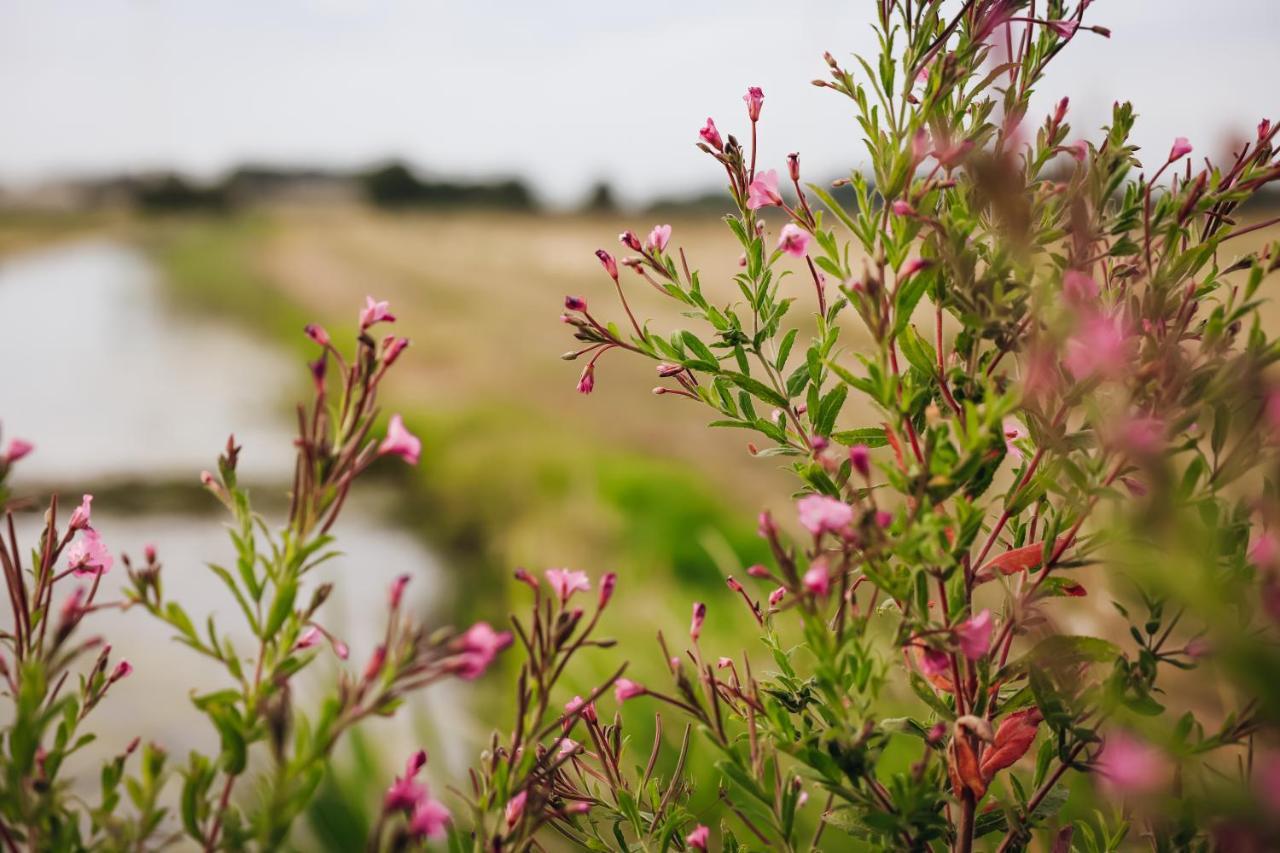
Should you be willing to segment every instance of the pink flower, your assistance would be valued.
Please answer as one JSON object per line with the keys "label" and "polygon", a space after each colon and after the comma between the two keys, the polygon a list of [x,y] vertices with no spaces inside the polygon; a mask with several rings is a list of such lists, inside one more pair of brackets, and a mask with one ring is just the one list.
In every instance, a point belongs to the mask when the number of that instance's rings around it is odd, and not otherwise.
{"label": "pink flower", "polygon": [[1247,555],[1250,562],[1256,566],[1263,568],[1272,567],[1280,556],[1280,540],[1269,531],[1264,530],[1257,537],[1249,549]]}
{"label": "pink flower", "polygon": [[615,698],[618,703],[622,703],[632,698],[644,695],[646,691],[645,687],[638,683],[625,678],[619,678],[615,683]]}
{"label": "pink flower", "polygon": [[414,780],[428,760],[425,751],[419,750],[410,756],[406,763],[404,775],[396,777],[384,796],[383,807],[386,812],[412,810],[430,796],[427,787]]}
{"label": "pink flower", "polygon": [[885,529],[891,525],[893,520],[893,515],[889,512],[885,510],[877,510],[875,513],[874,519],[876,523],[880,528]]}
{"label": "pink flower", "polygon": [[1193,148],[1186,137],[1177,137],[1172,145],[1168,159],[1169,163],[1178,160],[1192,152]]}
{"label": "pink flower", "polygon": [[722,669],[733,668],[733,662],[731,658],[722,656],[717,659],[717,668]]}
{"label": "pink flower", "polygon": [[[589,722],[595,722],[598,718],[593,704],[586,704],[584,700],[579,696],[574,696],[564,707],[567,717],[571,717],[581,709],[580,718]],[[565,721],[567,726],[568,720]]]}
{"label": "pink flower", "polygon": [[114,683],[127,676],[133,671],[132,665],[126,660],[122,660],[117,665],[110,677],[109,683]]}
{"label": "pink flower", "polygon": [[1073,20],[1052,20],[1045,23],[1059,38],[1066,39],[1070,39],[1075,33],[1078,27],[1078,23]]}
{"label": "pink flower", "polygon": [[527,791],[523,790],[518,793],[506,804],[504,812],[505,819],[508,829],[514,828],[519,822],[522,816],[527,798]]}
{"label": "pink flower", "polygon": [[793,223],[787,223],[781,228],[778,249],[797,258],[804,257],[811,237],[808,232]]}
{"label": "pink flower", "polygon": [[451,816],[447,808],[440,802],[428,796],[419,802],[413,813],[409,823],[409,832],[415,836],[436,839],[444,837],[446,833],[446,829],[451,820]]}
{"label": "pink flower", "polygon": [[560,599],[565,604],[576,591],[589,591],[591,582],[585,572],[558,568],[545,570],[545,576],[552,589]]}
{"label": "pink flower", "polygon": [[587,309],[587,304],[584,298],[573,296],[566,296],[564,302],[565,310],[576,312],[585,312]]}
{"label": "pink flower", "polygon": [[409,464],[416,465],[419,461],[421,449],[421,441],[405,428],[401,415],[395,413],[390,419],[386,436],[379,446],[378,451],[380,455],[395,455],[400,457]]}
{"label": "pink flower", "polygon": [[512,643],[512,634],[508,632],[497,632],[486,622],[478,622],[461,635],[458,641],[460,653],[457,663],[450,669],[463,680],[473,680],[483,674],[492,663],[498,654]]}
{"label": "pink flower", "polygon": [[723,150],[723,141],[716,127],[712,118],[708,117],[705,124],[698,133],[701,139],[717,151]]}
{"label": "pink flower", "polygon": [[687,835],[685,840],[687,845],[693,849],[707,851],[709,840],[709,828],[705,825],[699,824],[692,832]]}
{"label": "pink flower", "polygon": [[858,474],[864,478],[870,477],[870,454],[868,446],[864,444],[858,444],[849,448],[848,452],[850,461],[853,468]]}
{"label": "pink flower", "polygon": [[369,682],[377,678],[382,671],[386,661],[386,647],[380,644],[376,646],[367,663],[363,673],[363,680]]}
{"label": "pink flower", "polygon": [[853,521],[853,511],[851,507],[838,499],[816,494],[809,494],[796,502],[800,524],[817,537],[826,532],[842,534],[849,529]]}
{"label": "pink flower", "polygon": [[68,549],[67,554],[70,569],[78,576],[89,576],[106,573],[112,567],[114,560],[97,532],[89,527]]}
{"label": "pink flower", "polygon": [[903,200],[896,200],[891,205],[891,209],[894,214],[898,216],[908,217],[916,214],[915,208],[909,203]]}
{"label": "pink flower", "polygon": [[820,560],[813,563],[803,576],[802,582],[806,591],[813,595],[824,596],[830,592],[830,575],[825,561]]}
{"label": "pink flower", "polygon": [[1064,361],[1069,372],[1078,380],[1084,380],[1096,375],[1111,377],[1119,375],[1128,369],[1130,360],[1130,341],[1118,320],[1101,315],[1097,315],[1086,320],[1067,341]]}
{"label": "pink flower", "polygon": [[626,230],[619,235],[619,242],[625,247],[635,251],[640,251],[642,247],[639,239],[634,232],[630,230]]}
{"label": "pink flower", "polygon": [[1107,737],[1101,753],[1095,763],[1095,769],[1102,781],[1103,786],[1116,793],[1138,795],[1159,791],[1168,783],[1171,770],[1168,759],[1160,750],[1143,740],[1124,732],[1118,732]]}
{"label": "pink flower", "polygon": [[760,114],[764,98],[763,92],[761,87],[750,87],[742,98],[747,105],[749,118],[753,122],[758,121]]}
{"label": "pink flower", "polygon": [[747,208],[753,210],[769,206],[780,206],[783,202],[778,190],[778,177],[775,170],[767,170],[757,174],[748,187],[748,193]]}
{"label": "pink flower", "polygon": [[1076,304],[1084,304],[1091,303],[1098,298],[1099,290],[1098,283],[1086,272],[1072,269],[1066,271],[1063,278],[1063,292],[1067,299]]}
{"label": "pink flower", "polygon": [[307,324],[304,328],[305,334],[316,343],[322,346],[327,346],[332,342],[324,327],[317,324]]}
{"label": "pink flower", "polygon": [[403,337],[391,336],[387,336],[382,340],[383,358],[384,365],[388,367],[395,363],[401,353],[410,343],[409,339]]}
{"label": "pink flower", "polygon": [[389,604],[392,609],[396,609],[400,606],[404,591],[411,578],[409,574],[402,574],[395,579],[390,587],[389,596]]}
{"label": "pink flower", "polygon": [[616,281],[618,277],[618,270],[616,261],[608,252],[602,249],[598,249],[595,254],[607,273]]}
{"label": "pink flower", "polygon": [[906,263],[898,273],[898,278],[902,280],[932,265],[932,261],[921,258],[914,258]]}
{"label": "pink flower", "polygon": [[617,582],[617,574],[613,572],[609,572],[601,577],[598,602],[598,608],[603,609],[607,606],[613,595]]}
{"label": "pink flower", "polygon": [[1067,152],[1079,163],[1084,163],[1088,157],[1089,153],[1089,148],[1088,143],[1084,140],[1078,140],[1064,147]]}
{"label": "pink flower", "polygon": [[924,648],[919,658],[921,668],[926,676],[934,677],[949,674],[951,669],[951,661],[949,656],[943,652],[932,648]]}
{"label": "pink flower", "polygon": [[299,636],[294,647],[295,651],[307,649],[316,645],[320,642],[323,637],[322,633],[316,626],[308,626]]}
{"label": "pink flower", "polygon": [[669,223],[668,224],[656,225],[649,234],[645,244],[646,248],[659,252],[663,252],[668,244],[672,231],[672,227]]}
{"label": "pink flower", "polygon": [[594,361],[588,363],[583,370],[577,385],[577,391],[582,394],[590,394],[594,389]]}
{"label": "pink flower", "polygon": [[787,591],[785,587],[780,586],[773,591],[769,596],[768,601],[771,607],[775,607],[782,601],[785,596]]}
{"label": "pink flower", "polygon": [[73,512],[69,521],[69,528],[72,530],[81,530],[90,526],[91,514],[91,503],[94,497],[89,494],[82,495],[82,503]]}
{"label": "pink flower", "polygon": [[705,620],[707,609],[705,603],[699,602],[695,602],[692,607],[690,634],[691,639],[696,642],[700,637],[701,631]]}
{"label": "pink flower", "polygon": [[971,660],[977,660],[986,655],[990,646],[993,623],[990,610],[985,609],[959,625],[956,629],[956,639],[964,655]]}
{"label": "pink flower", "polygon": [[371,296],[366,296],[366,306],[359,314],[360,330],[363,332],[373,325],[380,322],[394,322],[396,318],[389,311],[389,303],[385,301],[377,301]]}
{"label": "pink flower", "polygon": [[6,452],[0,462],[7,464],[15,463],[30,453],[34,450],[34,445],[22,439],[15,438],[10,441]]}
{"label": "pink flower", "polygon": [[1024,455],[1015,442],[1027,436],[1027,434],[1022,425],[1016,418],[1009,416],[1004,419],[1002,427],[1007,453],[1019,462],[1023,461]]}

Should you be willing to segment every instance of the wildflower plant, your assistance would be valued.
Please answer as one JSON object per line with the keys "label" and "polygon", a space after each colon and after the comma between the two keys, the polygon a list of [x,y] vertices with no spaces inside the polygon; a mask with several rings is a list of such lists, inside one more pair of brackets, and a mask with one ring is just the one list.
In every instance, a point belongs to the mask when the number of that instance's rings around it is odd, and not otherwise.
{"label": "wildflower plant", "polygon": [[[409,342],[392,334],[375,340],[373,326],[394,321],[387,304],[370,299],[359,317],[355,353],[347,357],[319,325],[305,330],[321,351],[310,367],[314,393],[308,404],[299,406],[295,472],[287,518],[277,530],[255,512],[237,474],[239,447],[230,438],[214,472],[204,472],[200,480],[231,516],[232,566],[207,565],[232,595],[244,624],[234,632],[165,593],[163,564],[151,546],[137,564],[121,555],[128,579],[122,601],[99,602],[100,582],[116,561],[91,521],[92,496],[86,495],[61,528],[58,499],[52,498],[32,561],[24,561],[9,506],[0,551],[14,624],[1,636],[0,675],[12,713],[5,716],[0,764],[0,844],[6,849],[149,849],[179,842],[205,849],[277,849],[291,843],[293,824],[316,794],[336,745],[353,727],[371,716],[392,716],[410,694],[446,678],[476,679],[510,642],[510,635],[480,622],[463,632],[429,629],[406,613],[402,600],[410,575],[399,576],[389,588],[383,638],[366,661],[339,674],[336,685],[314,708],[300,708],[294,698],[297,676],[323,654],[346,661],[348,646],[323,626],[323,606],[334,591],[330,583],[312,583],[313,569],[336,554],[332,532],[356,479],[380,456],[418,463],[421,442],[393,415],[384,437],[376,437],[380,383]],[[193,750],[172,786],[173,766],[161,744],[143,747],[136,771],[127,770],[139,739],[101,769],[101,803],[90,806],[75,792],[65,762],[94,737],[83,731],[86,716],[133,670],[127,661],[112,662],[110,646],[100,636],[81,637],[94,611],[107,607],[141,611],[172,627],[178,642],[222,667],[227,686],[190,697],[217,735],[220,749],[211,756]],[[410,816],[411,839],[439,836],[452,818],[442,804],[414,782],[415,795],[399,804]],[[8,473],[33,447],[14,440],[0,459],[0,499]],[[55,587],[76,586],[63,600],[55,600]],[[425,756],[405,774],[411,780],[426,762]],[[244,635],[253,638],[250,649],[237,644]]]}
{"label": "wildflower plant", "polygon": [[[1100,850],[1148,839],[1158,849],[1201,849],[1210,844],[1275,845],[1280,701],[1275,619],[1280,618],[1280,521],[1275,482],[1280,405],[1271,370],[1280,350],[1261,320],[1261,286],[1280,264],[1280,249],[1238,239],[1275,222],[1242,222],[1240,207],[1280,176],[1270,121],[1216,165],[1181,138],[1144,166],[1130,140],[1134,108],[1118,101],[1108,127],[1089,135],[1071,127],[1065,97],[1041,120],[1030,109],[1049,63],[1078,39],[1109,36],[1087,1],[882,2],[874,4],[879,55],[846,63],[829,54],[819,86],[847,99],[865,143],[869,167],[840,180],[853,202],[802,178],[798,153],[777,166],[757,162],[757,139],[767,126],[763,92],[747,90],[744,142],[707,119],[697,146],[723,170],[736,211],[724,220],[743,251],[732,302],[715,302],[669,226],[619,236],[625,255],[596,252],[623,310],[618,323],[571,295],[562,316],[583,346],[565,357],[587,359],[578,390],[589,394],[604,355],[624,351],[656,362],[660,394],[711,409],[711,426],[752,433],[751,454],[786,459],[802,484],[793,519],[759,518],[774,559],[727,583],[757,621],[767,669],[734,651],[709,667],[691,631],[692,676],[673,663],[675,705],[716,748],[725,804],[718,833],[726,849],[821,847],[842,831],[878,849],[1023,849],[1041,835],[1041,848]],[[640,319],[640,298],[676,301],[690,325],[662,334]],[[823,798],[814,820],[796,820],[796,789]],[[706,848],[708,832],[668,842]]]}

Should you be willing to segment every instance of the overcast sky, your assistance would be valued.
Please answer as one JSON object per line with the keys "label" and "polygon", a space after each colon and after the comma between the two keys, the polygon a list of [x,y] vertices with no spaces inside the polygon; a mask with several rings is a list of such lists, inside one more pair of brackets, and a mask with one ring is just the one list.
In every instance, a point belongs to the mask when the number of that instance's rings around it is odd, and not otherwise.
{"label": "overcast sky", "polygon": [[[715,183],[717,173],[691,143],[708,114],[726,131],[744,126],[741,93],[748,84],[765,88],[762,157],[779,165],[786,151],[800,149],[808,174],[825,176],[862,161],[862,142],[846,101],[807,82],[823,73],[822,50],[842,56],[871,49],[872,0],[659,0],[622,4],[593,0],[378,0],[217,0],[0,0],[0,182],[29,182],[65,174],[173,167],[209,177],[240,161],[350,166],[398,155],[438,174],[473,177],[513,173],[528,178],[544,199],[572,203],[595,178],[608,178],[633,201]],[[1111,41],[1084,32],[1064,55],[1039,95],[1043,104],[1069,94],[1078,130],[1103,121],[1113,100],[1128,97],[1138,108],[1137,142],[1164,153],[1174,136],[1185,135],[1202,151],[1217,151],[1231,132],[1244,133],[1265,113],[1280,115],[1280,0],[1097,0],[1088,19],[1113,28]]]}

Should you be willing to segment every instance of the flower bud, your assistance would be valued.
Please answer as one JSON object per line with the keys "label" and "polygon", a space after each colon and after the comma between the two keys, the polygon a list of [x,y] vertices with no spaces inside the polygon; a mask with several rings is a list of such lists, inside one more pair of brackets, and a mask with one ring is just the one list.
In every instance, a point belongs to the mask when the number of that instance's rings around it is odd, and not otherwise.
{"label": "flower bud", "polygon": [[331,340],[326,330],[321,326],[317,324],[307,324],[304,328],[305,334],[316,343],[325,347],[330,346]]}
{"label": "flower bud", "polygon": [[617,264],[613,256],[603,249],[598,249],[595,254],[607,273],[617,282],[618,274]]}
{"label": "flower bud", "polygon": [[870,457],[869,448],[864,444],[858,444],[849,448],[849,457],[852,467],[864,478],[870,477]]}
{"label": "flower bud", "polygon": [[709,145],[717,151],[723,151],[724,146],[723,141],[712,119],[708,117],[704,126],[699,132],[699,136]]}
{"label": "flower bud", "polygon": [[798,182],[800,177],[799,162],[799,156],[798,152],[794,152],[787,155],[787,161],[789,177],[794,182]]}
{"label": "flower bud", "polygon": [[761,87],[749,87],[749,88],[743,99],[747,106],[748,114],[749,118],[753,123],[758,121],[761,111],[764,97]]}
{"label": "flower bud", "polygon": [[707,610],[705,604],[701,602],[695,602],[692,608],[692,615],[690,629],[690,638],[696,642],[699,639],[705,619]]}
{"label": "flower bud", "polygon": [[607,605],[612,597],[617,583],[617,574],[613,572],[608,572],[601,578],[600,583],[598,605],[599,609],[604,609]]}
{"label": "flower bud", "polygon": [[[641,251],[642,245],[638,237],[632,230],[623,231],[619,236],[619,242],[624,246],[634,251]],[[611,274],[616,276],[616,271]]]}
{"label": "flower bud", "polygon": [[566,296],[564,302],[565,309],[574,312],[585,312],[587,309],[587,303],[583,298],[574,296]]}

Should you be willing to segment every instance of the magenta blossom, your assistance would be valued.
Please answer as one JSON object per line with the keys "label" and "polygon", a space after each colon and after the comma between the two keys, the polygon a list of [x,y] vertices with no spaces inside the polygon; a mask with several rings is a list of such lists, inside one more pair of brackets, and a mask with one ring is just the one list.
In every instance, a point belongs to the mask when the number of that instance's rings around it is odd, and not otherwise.
{"label": "magenta blossom", "polygon": [[935,677],[950,673],[951,661],[949,655],[930,647],[923,649],[919,659],[921,668],[926,676]]}
{"label": "magenta blossom", "polygon": [[497,632],[486,622],[478,622],[461,635],[458,641],[460,652],[457,663],[451,668],[454,673],[464,680],[474,680],[484,673],[495,659],[498,654],[512,643],[512,634],[508,632]]}
{"label": "magenta blossom", "polygon": [[308,626],[299,636],[294,647],[295,651],[310,648],[318,644],[324,638],[322,633],[316,626]]}
{"label": "magenta blossom", "polygon": [[564,605],[576,591],[590,591],[590,581],[585,572],[560,568],[546,569],[544,574],[551,587]]}
{"label": "magenta blossom", "polygon": [[817,537],[826,532],[842,534],[848,531],[853,521],[853,508],[837,499],[821,495],[812,494],[801,498],[796,503],[800,524]]}
{"label": "magenta blossom", "polygon": [[443,838],[446,833],[446,829],[451,820],[451,815],[447,808],[440,802],[428,796],[419,802],[413,813],[409,823],[409,832],[418,837],[425,837],[433,839]]}
{"label": "magenta blossom", "polygon": [[693,831],[686,836],[685,840],[687,845],[692,849],[705,851],[708,849],[709,837],[709,828],[705,825],[699,824]]}
{"label": "magenta blossom", "polygon": [[72,530],[81,530],[90,526],[91,514],[91,504],[94,496],[85,493],[82,497],[82,502],[73,512],[69,521],[69,528]]}
{"label": "magenta blossom", "polygon": [[1078,23],[1073,20],[1052,20],[1045,23],[1059,38],[1066,39],[1070,39],[1076,32],[1078,28]]}
{"label": "magenta blossom", "polygon": [[1192,152],[1193,148],[1186,137],[1177,137],[1172,146],[1169,154],[1168,161],[1171,162],[1178,160]]}
{"label": "magenta blossom", "polygon": [[672,233],[672,226],[669,224],[655,225],[645,242],[645,247],[651,250],[659,252],[664,252]]}
{"label": "magenta blossom", "polygon": [[955,629],[956,639],[964,655],[971,660],[977,660],[986,655],[989,650],[993,626],[992,616],[989,609],[985,609],[962,623]]}
{"label": "magenta blossom", "polygon": [[419,750],[411,755],[407,761],[404,775],[396,777],[384,796],[383,807],[386,812],[401,811],[410,811],[429,796],[427,787],[414,780],[428,760],[425,751]]}
{"label": "magenta blossom", "polygon": [[625,678],[619,678],[615,683],[615,698],[618,703],[622,703],[632,698],[644,695],[646,693],[646,689],[643,685]]}
{"label": "magenta blossom", "polygon": [[818,596],[826,596],[830,590],[830,574],[825,561],[820,560],[813,563],[803,576],[802,582],[806,591],[811,594]]}
{"label": "magenta blossom", "polygon": [[753,210],[770,206],[781,206],[783,202],[778,189],[778,178],[776,170],[767,170],[757,174],[748,187],[748,193],[747,208]]}
{"label": "magenta blossom", "polygon": [[131,674],[133,670],[132,666],[126,659],[119,662],[109,678],[109,683],[114,683]]}
{"label": "magenta blossom", "polygon": [[360,329],[362,332],[380,322],[394,322],[396,318],[389,312],[389,303],[385,301],[377,301],[371,296],[366,296],[366,304],[359,314]]}
{"label": "magenta blossom", "polygon": [[594,389],[595,382],[594,377],[594,361],[587,363],[584,369],[577,384],[577,391],[582,394],[590,394]]}
{"label": "magenta blossom", "polygon": [[[598,720],[594,704],[588,704],[579,696],[575,696],[563,707],[566,713],[566,717],[571,717],[581,709],[580,718],[588,722],[595,722]],[[566,718],[566,729],[568,726],[568,721]]]}
{"label": "magenta blossom", "polygon": [[781,228],[778,249],[797,258],[804,257],[811,237],[808,232],[793,223],[787,223]]}
{"label": "magenta blossom", "polygon": [[1159,749],[1147,742],[1125,732],[1118,732],[1107,737],[1101,753],[1094,764],[1104,787],[1118,794],[1139,795],[1153,793],[1162,789],[1170,781],[1171,769],[1168,759]]}
{"label": "magenta blossom", "polygon": [[723,151],[723,141],[721,136],[716,127],[712,118],[708,117],[705,124],[699,132],[700,138],[710,146],[718,151]]}
{"label": "magenta blossom", "polygon": [[1067,341],[1064,361],[1069,372],[1079,381],[1095,376],[1112,377],[1120,375],[1130,366],[1130,340],[1119,320],[1101,315],[1096,315],[1086,320]]}
{"label": "magenta blossom", "polygon": [[787,591],[785,587],[779,586],[769,595],[768,602],[771,607],[775,607],[782,601],[785,596]]}
{"label": "magenta blossom", "polygon": [[866,478],[870,476],[870,454],[869,447],[864,444],[858,444],[850,447],[848,453],[852,467],[861,477]]}
{"label": "magenta blossom", "polygon": [[421,450],[421,441],[405,428],[401,415],[395,413],[390,419],[386,436],[379,446],[378,451],[380,455],[395,455],[400,457],[409,464],[416,465],[419,461]]}
{"label": "magenta blossom", "polygon": [[67,554],[70,569],[78,576],[88,576],[104,574],[112,567],[114,560],[97,532],[89,527],[68,549]]}
{"label": "magenta blossom", "polygon": [[6,452],[0,462],[7,464],[11,464],[16,462],[31,453],[34,449],[34,445],[22,439],[15,438],[10,441]]}
{"label": "magenta blossom", "polygon": [[762,88],[753,86],[748,88],[747,92],[743,97],[744,102],[747,104],[748,114],[751,121],[756,122],[759,118],[764,98]]}

